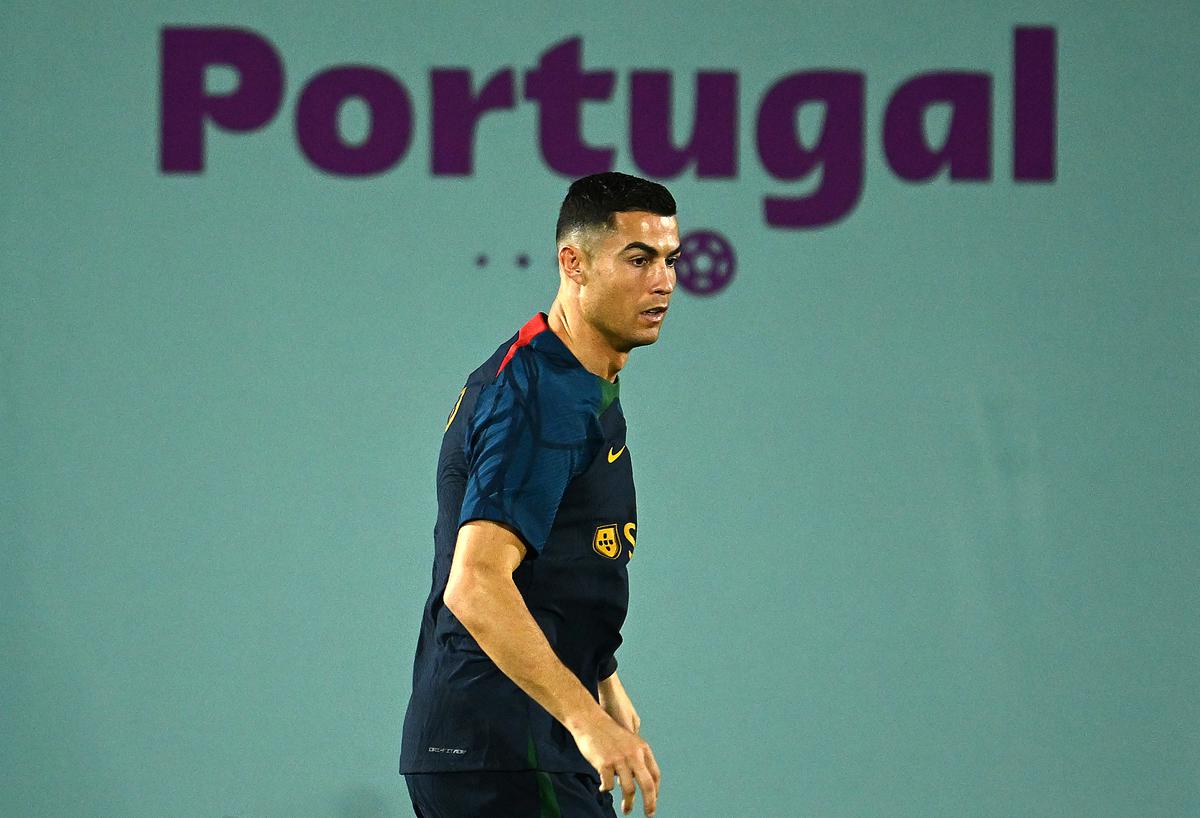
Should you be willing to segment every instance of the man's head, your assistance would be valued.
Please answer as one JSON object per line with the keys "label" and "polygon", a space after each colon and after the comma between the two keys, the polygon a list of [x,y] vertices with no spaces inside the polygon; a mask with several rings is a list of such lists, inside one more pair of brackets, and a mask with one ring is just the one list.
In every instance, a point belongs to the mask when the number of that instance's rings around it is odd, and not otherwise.
{"label": "man's head", "polygon": [[577,313],[621,352],[657,341],[663,314],[676,282],[674,267],[680,245],[675,200],[667,189],[658,183],[621,173],[611,172],[587,176],[572,183],[560,210],[556,234],[560,274],[560,299],[566,299],[579,309]]}

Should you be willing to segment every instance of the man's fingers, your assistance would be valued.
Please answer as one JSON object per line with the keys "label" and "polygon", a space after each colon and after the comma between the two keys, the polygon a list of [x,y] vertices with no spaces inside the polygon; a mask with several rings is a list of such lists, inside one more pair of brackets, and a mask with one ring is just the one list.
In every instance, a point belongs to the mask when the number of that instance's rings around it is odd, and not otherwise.
{"label": "man's fingers", "polygon": [[613,793],[615,802],[615,789],[619,784],[621,791],[621,812],[628,816],[633,810],[637,791],[641,789],[643,806],[647,817],[651,818],[655,815],[660,785],[661,771],[650,747],[643,741],[638,740],[633,746],[627,745],[622,752],[615,753],[606,760],[602,756],[594,761],[594,766],[600,777],[600,791]]}
{"label": "man's fingers", "polygon": [[[657,786],[647,766],[643,764],[636,769],[637,781],[638,785],[641,789],[644,809],[647,816],[653,816],[656,808],[657,794]],[[632,808],[632,799],[630,799],[630,808]]]}
{"label": "man's fingers", "polygon": [[636,790],[635,780],[631,770],[628,766],[618,766],[617,771],[620,781],[620,786],[622,794],[621,804],[622,812],[627,814],[631,811]]}

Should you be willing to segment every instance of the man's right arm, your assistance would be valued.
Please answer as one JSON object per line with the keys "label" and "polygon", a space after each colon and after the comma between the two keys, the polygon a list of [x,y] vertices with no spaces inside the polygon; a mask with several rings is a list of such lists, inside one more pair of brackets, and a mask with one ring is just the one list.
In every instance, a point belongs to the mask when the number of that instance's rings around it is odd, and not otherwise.
{"label": "man's right arm", "polygon": [[646,815],[653,816],[661,774],[648,743],[616,722],[604,711],[575,674],[561,662],[526,605],[511,576],[525,556],[525,545],[509,527],[487,520],[474,520],[461,525],[444,596],[445,604],[502,672],[571,732],[582,754],[601,776],[601,791],[612,790],[614,773],[620,778],[624,805],[632,806],[635,779],[642,792]]}

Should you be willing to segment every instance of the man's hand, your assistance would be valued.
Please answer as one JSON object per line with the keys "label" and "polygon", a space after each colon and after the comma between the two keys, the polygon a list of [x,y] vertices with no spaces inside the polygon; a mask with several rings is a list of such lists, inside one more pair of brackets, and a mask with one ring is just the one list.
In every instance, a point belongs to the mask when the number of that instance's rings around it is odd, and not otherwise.
{"label": "man's hand", "polygon": [[615,777],[619,778],[622,795],[622,812],[627,815],[632,811],[635,791],[641,789],[645,815],[650,818],[655,814],[661,772],[648,743],[609,716],[602,716],[579,725],[568,725],[582,755],[599,772],[601,779],[600,791],[612,791]]}
{"label": "man's hand", "polygon": [[600,681],[598,686],[599,702],[602,708],[619,724],[634,733],[639,733],[641,720],[617,673],[615,672],[606,679]]}

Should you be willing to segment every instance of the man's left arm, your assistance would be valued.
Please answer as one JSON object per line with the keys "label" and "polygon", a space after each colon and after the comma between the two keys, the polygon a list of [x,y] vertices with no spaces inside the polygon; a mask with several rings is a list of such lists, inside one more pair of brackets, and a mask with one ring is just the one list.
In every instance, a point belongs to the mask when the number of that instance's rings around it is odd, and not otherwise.
{"label": "man's left arm", "polygon": [[601,707],[618,723],[635,734],[639,732],[641,720],[615,670],[612,674],[598,683],[598,696]]}

